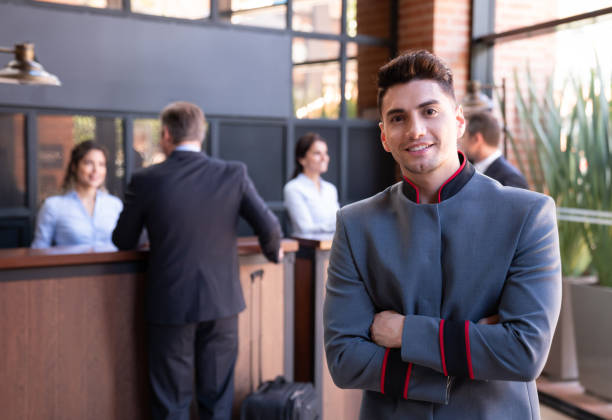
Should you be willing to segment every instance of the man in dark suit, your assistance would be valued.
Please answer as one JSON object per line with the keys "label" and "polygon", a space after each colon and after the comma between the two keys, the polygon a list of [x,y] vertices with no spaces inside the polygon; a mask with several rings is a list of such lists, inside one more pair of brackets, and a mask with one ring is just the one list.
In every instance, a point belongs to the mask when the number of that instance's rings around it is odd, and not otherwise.
{"label": "man in dark suit", "polygon": [[245,306],[239,279],[237,248],[237,227],[239,216],[245,218],[257,234],[264,256],[277,263],[283,256],[280,248],[281,230],[278,221],[257,193],[244,164],[213,159],[200,151],[205,131],[205,116],[196,105],[178,101],[167,106],[161,114],[162,135],[161,147],[168,160],[135,173],[126,191],[124,208],[113,234],[113,241],[121,250],[136,247],[142,228],[146,227],[150,243],[150,252],[146,298],[146,317],[148,324],[149,373],[152,393],[152,413],[154,419],[188,419],[194,381],[193,374],[194,368],[200,419],[230,419],[233,394],[233,372],[238,350],[237,324],[238,314]]}
{"label": "man in dark suit", "polygon": [[499,146],[501,135],[500,127],[495,117],[489,112],[480,112],[469,115],[465,134],[462,139],[463,150],[476,169],[482,173],[498,181],[503,185],[528,189],[528,185],[525,178],[518,169],[513,166],[504,158],[499,150]]}

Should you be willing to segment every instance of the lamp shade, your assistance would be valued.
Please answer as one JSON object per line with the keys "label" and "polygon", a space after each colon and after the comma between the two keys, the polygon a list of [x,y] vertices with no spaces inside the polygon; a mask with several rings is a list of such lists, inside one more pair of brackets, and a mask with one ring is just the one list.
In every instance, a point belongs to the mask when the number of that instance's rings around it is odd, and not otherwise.
{"label": "lamp shade", "polygon": [[4,68],[0,69],[0,83],[24,84],[37,85],[47,85],[60,86],[61,83],[57,76],[49,73],[43,68],[41,64],[35,61],[34,48],[34,44],[30,43],[16,44],[14,50],[8,50],[2,49],[1,52],[14,52],[15,58],[8,63]]}
{"label": "lamp shade", "polygon": [[481,86],[480,82],[473,80],[468,81],[466,90],[467,92],[461,103],[465,115],[468,116],[473,113],[487,111],[492,111],[493,107],[493,102],[488,96],[481,91]]}

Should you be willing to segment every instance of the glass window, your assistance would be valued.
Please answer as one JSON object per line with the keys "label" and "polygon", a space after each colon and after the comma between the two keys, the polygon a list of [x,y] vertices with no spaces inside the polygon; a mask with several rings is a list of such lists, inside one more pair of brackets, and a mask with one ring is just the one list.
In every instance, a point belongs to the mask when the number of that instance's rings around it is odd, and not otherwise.
{"label": "glass window", "polygon": [[294,38],[292,45],[292,60],[294,64],[328,60],[339,60],[340,54],[340,43],[337,41],[333,41],[312,39],[300,38]]}
{"label": "glass window", "polygon": [[286,29],[286,0],[219,0],[218,5],[219,13],[219,17],[223,20],[229,21],[233,24],[265,27],[279,29]]}
{"label": "glass window", "polygon": [[387,39],[390,35],[389,30],[391,26],[391,0],[380,0],[376,1],[366,0],[347,0],[347,13],[346,17],[347,21],[346,28],[348,36],[365,35]]}
{"label": "glass window", "polygon": [[79,6],[83,6],[99,8],[122,9],[122,0],[35,0],[42,2],[63,4]]}
{"label": "glass window", "polygon": [[608,0],[583,0],[579,1],[571,0],[546,0],[542,1],[522,0],[497,0],[495,4],[495,32],[501,32],[521,27],[563,18],[609,7],[611,2]]}
{"label": "glass window", "polygon": [[210,13],[210,0],[131,0],[131,11],[138,13],[169,17],[189,19],[201,19],[209,17]]}
{"label": "glass window", "polygon": [[[564,89],[572,79],[581,80],[584,84],[598,61],[605,79],[608,84],[612,73],[612,57],[609,53],[609,40],[612,36],[612,26],[607,18],[597,22],[585,24],[548,34],[518,40],[496,43],[494,49],[494,67],[493,72],[495,85],[501,86],[504,79],[506,83],[506,100],[508,128],[516,139],[519,151],[526,158],[529,145],[527,135],[521,128],[519,116],[516,106],[516,88],[514,80],[514,71],[517,74],[521,90],[526,93],[528,71],[537,95],[543,93],[548,80],[552,78],[556,98],[562,98],[571,106],[570,89]],[[511,157],[514,148],[508,147]],[[609,84],[605,88],[610,89]]]}
{"label": "glass window", "polygon": [[38,119],[38,157],[37,162],[38,184],[38,199],[39,203],[49,196],[62,193],[62,185],[72,148],[76,145],[86,140],[93,140],[105,147],[108,153],[107,172],[105,186],[110,193],[118,196],[122,196],[122,184],[125,170],[123,149],[122,120],[118,118],[106,117],[97,117],[81,115],[40,115]]}
{"label": "glass window", "polygon": [[25,118],[23,114],[8,114],[0,113],[0,208],[25,206],[26,177],[25,135],[24,137]]}
{"label": "glass window", "polygon": [[293,98],[295,115],[299,118],[338,118],[340,106],[340,65],[339,61],[340,45],[339,41],[333,41],[298,38],[294,38],[292,52],[294,65],[293,70]]}
{"label": "glass window", "polygon": [[165,160],[165,156],[160,146],[160,141],[161,127],[159,119],[135,119],[133,122],[133,155],[134,169],[138,169],[149,166],[153,164],[159,163]]}
{"label": "glass window", "polygon": [[341,98],[340,89],[340,66],[339,62],[330,62],[328,63],[297,65],[293,67],[293,97],[295,114],[297,118],[338,118]]}
{"label": "glass window", "polygon": [[292,29],[296,31],[340,34],[341,30],[341,21],[342,9],[340,0],[292,0],[293,10]]}

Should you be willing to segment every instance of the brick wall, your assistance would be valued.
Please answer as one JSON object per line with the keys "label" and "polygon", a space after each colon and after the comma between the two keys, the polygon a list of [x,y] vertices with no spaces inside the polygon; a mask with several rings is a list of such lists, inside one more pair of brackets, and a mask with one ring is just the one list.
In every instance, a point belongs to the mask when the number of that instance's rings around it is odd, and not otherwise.
{"label": "brick wall", "polygon": [[[359,45],[357,53],[358,77],[357,81],[358,91],[357,105],[358,109],[358,116],[362,118],[377,119],[377,89],[376,80],[378,69],[390,59],[390,53],[388,48],[375,46]],[[390,37],[390,0],[375,1],[365,0],[357,0],[357,34],[386,38]]]}
{"label": "brick wall", "polygon": [[469,50],[471,11],[471,0],[399,0],[398,31],[398,48],[400,52],[409,49],[424,48],[443,58],[453,70],[457,99],[463,97],[469,72]]}

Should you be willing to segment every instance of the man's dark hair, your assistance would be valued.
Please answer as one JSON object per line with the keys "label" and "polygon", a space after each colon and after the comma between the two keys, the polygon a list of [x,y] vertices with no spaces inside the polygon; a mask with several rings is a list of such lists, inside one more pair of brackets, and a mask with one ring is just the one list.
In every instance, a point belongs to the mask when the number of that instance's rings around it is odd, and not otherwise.
{"label": "man's dark hair", "polygon": [[414,80],[432,80],[438,83],[442,90],[455,100],[453,84],[453,76],[450,67],[440,58],[426,50],[414,50],[406,52],[392,60],[380,68],[378,72],[378,98],[377,98],[379,114],[382,112],[382,101],[388,89],[393,86],[399,84],[407,83]]}
{"label": "man's dark hair", "polygon": [[326,142],[319,134],[312,132],[308,132],[301,136],[296,143],[295,150],[295,169],[292,178],[297,177],[304,169],[302,164],[298,161],[304,158],[314,142],[319,141]]}
{"label": "man's dark hair", "polygon": [[166,106],[161,113],[161,120],[162,126],[166,126],[174,144],[187,140],[196,140],[203,141],[204,137],[206,120],[202,111],[197,105],[187,102],[175,102]]}
{"label": "man's dark hair", "polygon": [[501,131],[499,123],[492,113],[488,112],[480,112],[469,115],[467,125],[467,133],[470,137],[480,132],[485,142],[489,145],[495,147],[499,146],[501,135]]}

